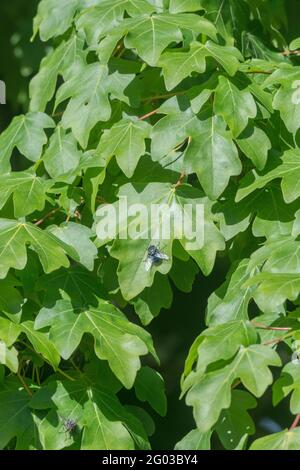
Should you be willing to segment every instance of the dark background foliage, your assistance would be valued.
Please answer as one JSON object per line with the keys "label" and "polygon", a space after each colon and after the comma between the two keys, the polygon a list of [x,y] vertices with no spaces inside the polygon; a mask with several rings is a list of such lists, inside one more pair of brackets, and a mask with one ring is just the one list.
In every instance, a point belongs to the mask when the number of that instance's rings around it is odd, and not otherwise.
{"label": "dark background foliage", "polygon": [[[226,258],[219,257],[217,264],[212,275],[207,278],[199,275],[195,282],[193,292],[189,294],[184,294],[176,290],[174,285],[174,301],[171,309],[161,313],[158,319],[154,320],[149,329],[154,339],[158,354],[162,362],[161,372],[166,382],[168,399],[168,414],[166,418],[158,418],[156,424],[157,428],[152,447],[162,449],[173,448],[174,444],[194,426],[191,409],[187,408],[183,400],[178,402],[180,375],[190,346],[195,338],[204,327],[204,316],[207,299],[211,292],[224,282],[225,274],[228,270],[229,262]],[[0,107],[0,132],[4,129],[15,115],[26,111],[28,102],[28,84],[33,75],[37,72],[40,62],[48,47],[37,38],[34,42],[30,42],[32,31],[32,20],[37,8],[38,0],[2,0],[0,4],[0,79],[5,81],[7,88],[7,104]],[[290,416],[287,406],[272,409],[271,404],[271,397],[266,394],[254,414],[255,420],[262,435],[280,430],[278,423],[282,426],[290,424]],[[299,29],[299,17],[300,7],[299,0],[286,0],[286,7],[288,18],[288,30],[284,33],[287,40],[292,39],[298,35]],[[128,393],[127,401],[133,395]]]}

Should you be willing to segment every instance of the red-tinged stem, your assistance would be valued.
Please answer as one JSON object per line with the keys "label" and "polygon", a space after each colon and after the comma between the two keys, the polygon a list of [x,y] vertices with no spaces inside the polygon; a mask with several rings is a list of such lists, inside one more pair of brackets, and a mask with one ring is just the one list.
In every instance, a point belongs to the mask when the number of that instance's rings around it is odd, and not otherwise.
{"label": "red-tinged stem", "polygon": [[256,328],[268,330],[275,331],[291,331],[292,329],[293,328],[287,327],[276,327],[266,326],[266,325],[254,322],[252,322],[253,326],[257,327]]}
{"label": "red-tinged stem", "polygon": [[289,337],[292,333],[293,332],[290,332],[285,335],[283,336],[282,337],[267,341],[262,343],[264,345],[268,345],[277,344],[283,341]]}
{"label": "red-tinged stem", "polygon": [[172,92],[160,95],[157,95],[150,97],[143,98],[141,101],[144,102],[149,101],[157,101],[157,100],[169,98],[175,96],[181,96],[186,94],[186,91],[181,91],[177,92]]}
{"label": "red-tinged stem", "polygon": [[299,423],[300,419],[300,414],[298,414],[292,424],[289,430],[291,431],[297,427]]}
{"label": "red-tinged stem", "polygon": [[186,173],[182,172],[178,180],[174,186],[174,189],[178,188],[182,183],[185,176],[185,174]]}
{"label": "red-tinged stem", "polygon": [[41,219],[36,222],[35,225],[37,226],[41,225],[44,221],[53,215],[61,209],[59,208],[57,208],[51,211],[47,214]]}
{"label": "red-tinged stem", "polygon": [[285,56],[295,55],[298,56],[300,55],[300,49],[298,49],[293,51],[287,50],[282,52],[281,54]]}
{"label": "red-tinged stem", "polygon": [[139,120],[144,120],[151,116],[156,114],[158,112],[158,108],[156,109],[155,109],[148,113],[140,117],[139,116]]}

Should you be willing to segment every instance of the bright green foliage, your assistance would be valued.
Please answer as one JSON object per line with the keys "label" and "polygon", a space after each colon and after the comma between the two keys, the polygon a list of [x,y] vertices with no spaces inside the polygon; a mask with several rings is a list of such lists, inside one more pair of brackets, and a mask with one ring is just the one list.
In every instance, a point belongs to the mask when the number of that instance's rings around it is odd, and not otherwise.
{"label": "bright green foliage", "polygon": [[[299,37],[288,45],[283,36],[286,21],[283,1],[243,0],[40,0],[32,33],[50,46],[29,89],[29,113],[15,117],[0,136],[0,447],[4,449],[101,449],[112,450],[151,449],[156,416],[166,417],[168,404],[163,374],[148,325],[162,310],[171,308],[176,289],[187,294],[209,274],[228,269],[218,286],[211,276],[206,314],[201,309],[203,298],[195,303],[206,325],[192,344],[181,379],[182,395],[192,410],[195,424],[190,432],[177,432],[181,441],[173,443],[176,450],[208,450],[216,445],[226,449],[300,449],[300,431],[294,416],[300,414],[299,330],[300,262],[300,139],[300,88]],[[274,406],[282,402],[290,407],[291,429],[261,437],[251,412],[272,386]],[[161,235],[169,220],[167,211],[153,225],[146,225],[152,206],[166,207],[174,216],[168,238]],[[191,211],[185,228],[194,233],[199,205],[203,210],[203,226],[197,226],[195,244],[181,229],[181,218],[189,204]],[[116,231],[99,235],[105,209],[117,214]],[[164,261],[147,267],[149,245],[156,245],[165,256]],[[140,205],[148,212],[136,211],[136,217],[124,210],[124,199],[129,207]],[[64,419],[76,421],[75,433],[65,432]],[[182,315],[183,329],[189,312],[188,301]]]}

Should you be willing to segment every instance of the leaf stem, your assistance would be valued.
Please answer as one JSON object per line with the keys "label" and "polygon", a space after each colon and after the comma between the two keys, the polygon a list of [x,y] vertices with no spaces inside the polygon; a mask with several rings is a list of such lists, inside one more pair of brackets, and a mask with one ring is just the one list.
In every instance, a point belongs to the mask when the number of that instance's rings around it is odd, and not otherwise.
{"label": "leaf stem", "polygon": [[60,112],[54,113],[53,112],[52,117],[59,117],[63,115],[64,113],[64,111]]}
{"label": "leaf stem", "polygon": [[299,423],[300,419],[300,414],[298,414],[294,420],[290,428],[289,427],[289,431],[291,431],[297,427]]}
{"label": "leaf stem", "polygon": [[144,120],[151,116],[156,114],[158,112],[158,108],[156,109],[155,109],[148,113],[140,117],[139,116],[139,120]]}
{"label": "leaf stem", "polygon": [[75,379],[70,376],[59,368],[56,369],[51,363],[50,361],[46,359],[43,355],[39,353],[32,347],[24,341],[19,339],[18,342],[22,344],[29,349],[39,356],[56,371],[67,378],[72,381],[75,381]]}
{"label": "leaf stem", "polygon": [[162,99],[169,98],[175,96],[181,96],[186,94],[186,91],[181,91],[177,92],[172,92],[164,94],[159,95],[155,95],[151,97],[147,97],[142,99],[141,101],[143,102],[152,101],[156,101]]}
{"label": "leaf stem", "polygon": [[290,331],[293,329],[290,327],[275,327],[267,326],[263,324],[255,322],[252,321],[253,326],[257,327],[256,328],[268,330],[275,331]]}
{"label": "leaf stem", "polygon": [[293,51],[289,50],[288,50],[281,52],[282,55],[287,56],[293,55],[300,56],[300,49],[297,49]]}
{"label": "leaf stem", "polygon": [[23,387],[29,396],[32,397],[33,395],[33,394],[30,389],[21,375],[19,371],[17,373],[18,378],[20,381]]}
{"label": "leaf stem", "polygon": [[69,380],[74,381],[76,380],[70,376],[65,372],[62,370],[58,368],[57,371],[58,372],[62,375],[69,379]]}
{"label": "leaf stem", "polygon": [[186,176],[185,172],[182,172],[180,175],[179,179],[178,180],[174,186],[173,185],[174,190],[178,188],[182,183],[185,176]]}
{"label": "leaf stem", "polygon": [[48,213],[42,218],[36,222],[35,223],[36,226],[38,226],[42,224],[45,220],[53,215],[61,209],[60,207],[58,208],[57,208],[53,210]]}
{"label": "leaf stem", "polygon": [[290,332],[285,335],[279,338],[278,338],[264,342],[261,344],[266,345],[277,344],[283,341],[287,338],[293,334],[293,332]]}

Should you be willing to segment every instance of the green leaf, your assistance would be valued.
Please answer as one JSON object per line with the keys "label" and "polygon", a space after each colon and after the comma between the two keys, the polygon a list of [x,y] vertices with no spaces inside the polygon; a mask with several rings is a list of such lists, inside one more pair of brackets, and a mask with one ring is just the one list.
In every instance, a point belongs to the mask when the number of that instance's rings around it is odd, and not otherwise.
{"label": "green leaf", "polygon": [[289,49],[292,50],[292,51],[297,49],[300,48],[300,38],[297,38],[293,40],[290,44]]}
{"label": "green leaf", "polygon": [[51,325],[49,338],[56,346],[64,359],[68,359],[78,346],[84,333],[89,333],[93,335],[95,340],[95,352],[100,359],[107,360],[112,370],[123,384],[127,388],[131,388],[134,382],[137,372],[141,366],[139,356],[147,354],[149,350],[154,355],[151,336],[141,328],[129,322],[123,313],[107,302],[99,300],[97,308],[82,309],[82,311],[74,309],[71,302],[66,300],[62,300],[57,302],[53,308],[43,308],[36,319],[35,324],[36,330]]}
{"label": "green leaf", "polygon": [[269,150],[271,149],[272,145],[266,133],[259,128],[255,126],[245,130],[239,137],[236,141],[238,146],[247,157],[251,160],[258,170],[262,170],[265,166],[267,161],[268,155]]}
{"label": "green leaf", "polygon": [[202,10],[203,8],[201,4],[203,2],[200,0],[170,0],[169,10],[171,14],[172,13],[190,12]]}
{"label": "green leaf", "polygon": [[28,339],[34,348],[36,352],[41,354],[46,360],[48,362],[56,369],[57,369],[60,362],[60,355],[54,344],[50,341],[45,333],[38,332],[34,330],[34,322],[31,321],[21,322],[20,327],[21,331],[25,333]]}
{"label": "green leaf", "polygon": [[79,72],[85,63],[85,53],[82,52],[83,45],[83,41],[74,34],[68,41],[63,41],[57,48],[52,50],[42,61],[38,74],[31,80],[29,89],[30,99],[30,111],[44,111],[48,102],[52,99],[56,88],[57,80],[59,75],[63,75],[65,79]]}
{"label": "green leaf", "polygon": [[38,254],[42,265],[45,272],[50,272],[62,266],[69,267],[69,261],[65,253],[73,257],[74,251],[50,233],[43,231],[33,224],[27,223],[22,223],[14,220],[4,219],[0,219],[0,259],[1,263],[0,274],[0,279],[5,278],[9,269],[12,267],[20,270],[25,267],[27,260],[27,254],[26,245],[29,244]]}
{"label": "green leaf", "polygon": [[133,174],[141,156],[145,154],[145,139],[149,137],[151,126],[147,123],[125,115],[122,120],[112,126],[109,130],[105,130],[102,136],[95,154],[101,158],[100,166],[104,166],[107,165],[112,157],[116,156],[117,163],[126,176],[130,178]]}
{"label": "green leaf", "polygon": [[185,261],[174,258],[174,262],[173,263],[172,268],[169,274],[172,280],[175,284],[177,288],[184,292],[188,293],[192,291],[194,282],[197,274],[198,274],[199,270],[195,262],[191,259]]}
{"label": "green leaf", "polygon": [[[0,86],[0,103],[6,97],[5,118],[10,124],[0,134],[0,447],[6,450],[151,450],[151,445],[171,448],[179,437],[176,452],[223,448],[229,450],[299,448],[297,420],[287,430],[261,439],[260,424],[267,428],[274,416],[266,389],[273,383],[273,407],[280,403],[296,417],[300,412],[299,361],[300,327],[300,192],[298,164],[300,157],[300,68],[297,57],[300,44],[295,32],[296,10],[287,2],[258,0],[38,0],[32,38],[40,35],[33,48],[26,45],[32,2],[23,2],[21,27],[14,2],[6,2],[3,19],[7,24],[0,34],[7,63]],[[189,335],[194,337],[181,378],[181,395],[192,409],[196,424],[187,426],[178,414],[179,427],[161,439],[154,426],[173,426],[162,377],[166,379],[170,412],[174,410],[174,370],[182,365]],[[155,319],[150,328],[164,364],[163,370],[153,363],[157,358],[150,334],[139,324],[148,325]],[[157,262],[148,251],[153,244],[164,256]],[[251,411],[259,397],[255,420],[259,425],[256,433]],[[165,424],[152,418],[157,413],[164,417]],[[26,89],[29,78],[29,104]]]}
{"label": "green leaf", "polygon": [[77,142],[71,133],[67,133],[59,126],[57,126],[55,132],[51,137],[49,142],[49,146],[46,150],[43,156],[43,161],[46,169],[50,176],[59,180],[64,179],[63,177],[73,173],[78,167],[83,154],[77,149]]}
{"label": "green leaf", "polygon": [[[156,204],[164,208],[163,215],[153,227],[145,217],[145,211],[138,212],[136,217],[126,220],[126,213],[122,214],[122,201],[111,208],[116,210],[117,220],[119,220],[118,233],[128,229],[129,233],[135,234],[133,238],[124,239],[124,237],[116,239],[110,252],[113,257],[119,259],[118,276],[122,295],[126,300],[130,300],[138,295],[144,288],[152,285],[156,270],[163,274],[167,274],[171,267],[172,241],[178,238],[182,246],[195,260],[204,273],[209,273],[212,269],[217,251],[223,249],[224,245],[223,239],[212,221],[209,202],[204,198],[200,192],[186,185],[179,188],[177,193],[171,184],[161,183],[152,183],[144,187],[139,192],[130,184],[124,185],[119,192],[119,197],[127,197],[128,208],[132,203],[141,203],[151,211],[151,204]],[[193,237],[191,241],[187,239],[180,225],[180,213],[183,217],[184,204],[189,204],[192,212],[196,211],[196,205],[203,205],[204,213],[204,226],[198,225],[195,231],[192,226],[186,225]],[[145,267],[145,261],[147,257],[148,249],[152,242],[156,244],[161,240],[161,249],[170,259],[158,266],[153,266],[148,272]],[[178,217],[174,218],[175,226],[170,227],[171,231],[169,240],[163,239],[161,229],[168,220],[166,208],[172,206],[172,214],[177,212]],[[143,236],[139,237],[135,232],[141,228],[141,223],[144,228]],[[109,241],[103,238],[98,243],[103,245]],[[106,226],[106,214],[101,223]],[[203,247],[202,240],[203,230],[205,243]],[[97,232],[99,235],[100,229],[98,224]],[[187,224],[191,223],[189,218]],[[192,240],[193,246],[190,246]]]}
{"label": "green leaf", "polygon": [[200,343],[197,349],[197,355],[202,359],[198,361],[197,368],[197,375],[199,375],[206,370],[207,366],[212,363],[222,359],[225,360],[232,358],[242,346],[246,347],[257,342],[257,336],[254,328],[249,322],[239,321],[231,321],[207,329],[202,333],[198,339],[199,343]]}
{"label": "green leaf", "polygon": [[89,270],[92,271],[94,267],[94,261],[97,256],[97,249],[93,242],[89,239],[93,236],[92,230],[87,227],[83,225],[78,224],[71,222],[65,223],[58,226],[52,226],[47,230],[57,238],[69,246],[73,248],[77,255],[78,256],[72,256],[79,262]]}
{"label": "green leaf", "polygon": [[262,345],[252,345],[247,348],[242,347],[240,352],[236,359],[236,363],[238,366],[238,374],[244,386],[257,397],[262,396],[266,389],[273,381],[272,373],[270,371],[268,367],[271,366],[280,366],[281,362],[280,358],[274,350]]}
{"label": "green leaf", "polygon": [[290,133],[296,134],[300,126],[299,124],[300,116],[300,107],[299,92],[296,90],[300,88],[294,85],[299,82],[292,82],[292,81],[282,85],[274,97],[273,101],[273,105],[274,109],[279,111],[282,119]]}
{"label": "green leaf", "polygon": [[44,128],[54,128],[54,122],[50,117],[43,113],[28,113],[28,114],[15,117],[9,126],[0,136],[0,168],[3,173],[10,171],[10,158],[14,148],[17,147],[20,153],[24,155],[28,159],[32,161],[36,161],[41,157],[43,146],[47,143],[47,139]]}
{"label": "green leaf", "polygon": [[300,429],[296,428],[291,431],[287,430],[257,439],[258,440],[254,441],[250,448],[250,450],[300,450]]}
{"label": "green leaf", "polygon": [[171,114],[161,119],[154,127],[151,135],[152,139],[151,155],[154,160],[158,160],[188,139],[188,145],[184,153],[184,168],[186,173],[196,173],[203,188],[206,194],[212,199],[217,199],[227,186],[231,176],[240,174],[242,167],[238,157],[238,153],[230,134],[226,129],[226,125],[222,118],[217,116],[213,116],[203,120],[198,119],[188,111],[184,113]]}
{"label": "green leaf", "polygon": [[0,317],[0,338],[6,345],[8,347],[12,346],[15,342],[19,335],[21,330],[20,329],[19,325],[6,318],[2,317]]}
{"label": "green leaf", "polygon": [[300,191],[298,183],[299,179],[300,151],[297,149],[286,150],[281,158],[282,162],[277,167],[263,175],[260,176],[254,173],[255,180],[246,186],[239,189],[237,193],[236,201],[239,201],[254,191],[263,187],[271,181],[278,178],[282,179],[281,186],[285,202],[288,203],[292,202],[299,197]]}
{"label": "green leaf", "polygon": [[238,353],[232,362],[228,365],[215,371],[209,372],[198,379],[197,372],[192,379],[195,383],[188,392],[186,399],[187,404],[194,407],[194,415],[198,428],[203,432],[208,431],[217,421],[222,410],[230,407],[231,401],[231,385],[235,379],[240,379],[243,384],[250,392],[259,397],[263,394],[268,386],[272,383],[273,378],[268,366],[281,366],[281,360],[275,351],[266,346],[260,345],[251,345],[248,347],[241,347]]}
{"label": "green leaf", "polygon": [[44,291],[44,305],[49,305],[55,300],[61,299],[72,300],[73,305],[80,307],[90,305],[96,306],[98,297],[103,294],[103,288],[98,277],[80,266],[74,266],[68,269],[62,268],[48,275],[40,276],[36,285],[37,292]]}
{"label": "green leaf", "polygon": [[296,415],[300,413],[300,379],[299,364],[297,361],[286,363],[282,371],[280,378],[274,383],[273,390],[273,404],[277,405],[280,401],[291,393],[290,404],[290,409],[293,414]]}
{"label": "green leaf", "polygon": [[171,90],[177,86],[183,79],[189,76],[193,71],[201,74],[205,72],[206,68],[206,58],[210,57],[217,61],[225,70],[230,75],[234,75],[237,71],[240,65],[239,60],[242,60],[242,57],[237,49],[227,46],[222,46],[209,41],[207,43],[203,44],[196,42],[191,43],[190,50],[187,52],[181,51],[171,52],[167,52],[161,56],[158,65],[162,67],[167,90]]}
{"label": "green leaf", "polygon": [[74,16],[81,3],[81,0],[65,0],[62,6],[60,0],[42,0],[39,4],[37,14],[34,20],[34,37],[39,30],[41,39],[44,41],[48,41],[52,37],[58,36],[64,33],[71,25]]}
{"label": "green leaf", "polygon": [[230,374],[230,366],[227,366],[222,370],[205,375],[202,380],[200,380],[196,386],[193,386],[187,395],[186,400],[187,405],[194,407],[194,418],[201,434],[202,433],[208,432],[212,426],[216,423],[222,410],[228,408],[231,402],[231,389],[232,377]]}
{"label": "green leaf", "polygon": [[206,317],[208,325],[222,324],[234,320],[248,320],[248,306],[251,299],[253,290],[248,286],[244,286],[249,277],[249,260],[245,259],[239,263],[236,269],[231,275],[229,280],[215,292],[210,297],[208,300],[207,317]]}
{"label": "green leaf", "polygon": [[241,171],[241,164],[239,160],[237,150],[232,140],[230,135],[226,130],[224,121],[219,117],[215,116],[204,121],[199,121],[197,137],[193,138],[185,154],[185,163],[191,171],[196,172],[199,180],[205,192],[210,198],[215,199],[222,193],[227,186],[231,176],[238,175]]}
{"label": "green leaf", "polygon": [[269,312],[278,310],[286,300],[295,301],[299,295],[300,289],[299,274],[279,273],[260,273],[248,281],[248,285],[257,285],[254,297],[255,301],[262,311]]}
{"label": "green leaf", "polygon": [[127,98],[123,93],[126,88],[135,76],[131,75],[122,75],[117,72],[108,76],[108,68],[97,63],[93,63],[86,66],[82,71],[81,81],[78,81],[76,76],[66,81],[59,89],[56,96],[56,102],[55,107],[70,97],[70,99],[62,118],[62,127],[66,129],[71,128],[74,135],[82,147],[86,148],[89,139],[89,135],[94,126],[100,121],[108,121],[111,115],[111,106],[108,96],[110,92],[114,97],[126,102]]}
{"label": "green leaf", "polygon": [[251,265],[262,265],[262,271],[248,279],[244,284],[244,288],[254,286],[256,287],[253,295],[255,301],[264,312],[278,311],[282,306],[286,299],[293,301],[298,297],[299,293],[299,242],[285,237],[281,237],[267,243],[252,255]]}
{"label": "green leaf", "polygon": [[193,14],[181,14],[173,15],[166,13],[158,15],[144,16],[139,18],[128,19],[124,20],[120,28],[121,38],[125,31],[127,34],[124,40],[124,44],[126,48],[131,48],[135,49],[140,57],[148,64],[152,66],[156,65],[163,50],[172,42],[181,42],[183,38],[182,30],[190,30],[198,34],[203,33],[213,39],[216,37],[216,31],[214,26],[206,19]]}
{"label": "green leaf", "polygon": [[225,40],[227,44],[233,44],[236,36],[238,37],[241,31],[249,29],[248,21],[249,19],[250,13],[245,2],[235,2],[224,0],[226,1],[220,3],[219,0],[201,0],[201,4],[206,11],[206,17],[210,19],[215,25],[219,33]]}
{"label": "green leaf", "polygon": [[16,286],[20,286],[20,282],[15,278],[9,274],[5,279],[0,281],[0,307],[1,311],[5,313],[9,316],[12,315],[11,319],[12,318],[20,319],[20,317],[23,304],[24,300]]}
{"label": "green leaf", "polygon": [[[49,410],[39,428],[40,437],[45,449],[61,449],[71,445],[74,441],[79,440],[83,428],[81,449],[90,450],[108,450],[134,449],[133,434],[134,421],[136,431],[136,420],[124,410],[115,394],[116,390],[110,388],[109,384],[103,384],[99,376],[103,376],[104,371],[102,367],[98,372],[96,380],[85,371],[86,376],[90,379],[88,383],[79,378],[73,382],[52,381],[48,386],[42,388],[31,400],[30,405],[33,409]],[[76,421],[78,431],[71,436],[64,430],[63,419],[72,419]],[[117,435],[121,439],[116,439]]]}
{"label": "green leaf", "polygon": [[164,383],[163,379],[160,374],[155,371],[147,366],[140,369],[137,375],[135,383],[135,392],[138,399],[142,401],[147,401],[151,405],[154,410],[162,416],[165,416],[167,411],[167,400],[166,400]]}
{"label": "green leaf", "polygon": [[222,116],[231,130],[234,137],[238,137],[247,125],[250,118],[255,118],[257,111],[256,104],[252,95],[247,89],[241,89],[236,86],[234,82],[223,76],[219,76],[219,84],[215,92],[214,109],[215,113]]}
{"label": "green leaf", "polygon": [[0,339],[0,363],[8,367],[12,372],[17,373],[19,365],[18,358],[18,353],[16,349],[12,347],[13,348],[8,348],[6,344],[2,341]]}
{"label": "green leaf", "polygon": [[124,16],[125,11],[131,16],[139,16],[153,13],[155,11],[155,7],[145,0],[104,0],[98,5],[93,6],[83,11],[76,21],[76,26],[79,31],[83,30],[88,43],[92,45],[97,43],[104,34],[111,31],[115,27],[117,27]]}
{"label": "green leaf", "polygon": [[211,450],[211,438],[212,432],[210,431],[203,433],[197,429],[191,431],[178,442],[175,447],[175,450],[179,451],[182,450]]}
{"label": "green leaf", "polygon": [[[101,449],[106,450],[134,450],[134,443],[126,427],[120,421],[116,421],[114,416],[109,421],[102,411],[103,403],[103,394],[92,391],[90,393],[90,401],[85,404],[85,419],[89,422],[89,426],[85,428],[83,436],[81,450],[97,450]],[[109,397],[105,397],[107,402]]]}
{"label": "green leaf", "polygon": [[37,210],[41,212],[44,208],[46,199],[46,192],[54,183],[51,181],[46,181],[36,176],[35,172],[29,170],[25,172],[14,172],[1,176],[0,177],[0,210],[4,206],[13,193],[14,210],[14,214],[16,218],[22,217],[30,214]]}
{"label": "green leaf", "polygon": [[32,415],[29,406],[30,397],[22,387],[20,387],[20,383],[16,378],[12,377],[0,384],[0,448],[2,449],[16,436],[18,442],[28,430],[32,423]]}
{"label": "green leaf", "polygon": [[171,306],[173,298],[173,292],[167,277],[157,274],[154,279],[153,285],[151,287],[144,289],[138,297],[132,299],[131,303],[133,304],[135,311],[139,317],[143,325],[148,325],[154,318],[158,316],[162,308],[169,309]]}
{"label": "green leaf", "polygon": [[252,200],[255,198],[257,206],[257,214],[252,227],[253,234],[257,237],[267,237],[269,240],[286,236],[290,236],[292,230],[295,230],[295,212],[298,206],[297,201],[287,205],[284,201],[280,186],[277,184],[272,184],[262,190],[253,194],[250,198]]}
{"label": "green leaf", "polygon": [[216,430],[221,441],[225,448],[229,450],[235,449],[239,444],[243,436],[248,435],[253,435],[255,432],[255,426],[253,421],[248,412],[248,409],[256,408],[257,402],[249,393],[238,390],[233,390],[232,395],[232,400],[230,408],[228,410],[224,410],[221,415],[219,421],[216,426]]}

